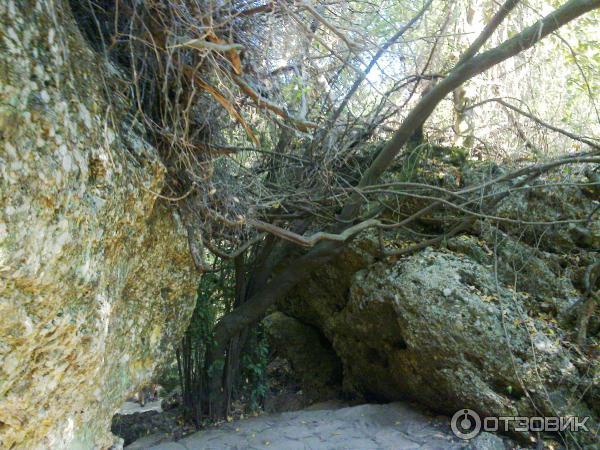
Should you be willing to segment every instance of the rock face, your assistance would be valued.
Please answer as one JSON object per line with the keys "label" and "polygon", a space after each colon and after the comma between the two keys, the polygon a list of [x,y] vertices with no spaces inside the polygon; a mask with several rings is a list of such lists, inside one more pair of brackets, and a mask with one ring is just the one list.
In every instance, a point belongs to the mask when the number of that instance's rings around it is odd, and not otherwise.
{"label": "rock face", "polygon": [[[504,224],[503,228],[515,235],[519,235],[530,244],[548,251],[569,253],[578,248],[597,252],[600,248],[600,221],[597,214],[599,196],[597,190],[574,187],[561,187],[559,188],[541,188],[524,191],[510,196],[510,198],[499,205],[498,214],[503,217],[518,218],[526,217],[530,222],[550,222],[572,217],[587,218],[586,222],[564,226],[554,225],[550,226],[540,225],[530,225],[524,228],[514,224]],[[589,183],[600,181],[590,175],[578,181]]]}
{"label": "rock face", "polygon": [[[598,367],[583,361],[564,344],[564,336],[555,321],[542,319],[531,312],[530,304],[551,296],[551,304],[561,304],[560,293],[566,298],[575,293],[569,281],[559,279],[530,248],[533,263],[518,268],[524,273],[518,290],[511,288],[508,266],[518,261],[517,254],[526,259],[524,244],[519,244],[504,236],[506,242],[499,247],[498,277],[495,273],[493,260],[486,245],[472,237],[465,237],[447,246],[464,254],[429,249],[391,264],[374,262],[356,250],[351,257],[344,256],[329,269],[329,274],[318,273],[291,297],[280,304],[281,309],[319,328],[332,344],[344,367],[343,381],[345,390],[369,399],[384,400],[412,399],[438,411],[450,414],[461,408],[470,408],[485,416],[544,415],[564,415],[591,416],[590,423],[597,423]],[[579,433],[575,438],[588,443],[596,439],[591,433]],[[350,260],[352,267],[363,267],[351,276],[346,272]]]}
{"label": "rock face", "polygon": [[[553,409],[573,413],[560,399],[569,397],[567,391],[580,383],[579,375],[568,354],[553,338],[545,323],[528,317],[518,294],[496,283],[491,273],[482,266],[465,257],[431,250],[426,251],[391,266],[380,264],[357,274],[349,295],[349,301],[336,322],[347,326],[351,324],[352,335],[336,333],[333,344],[345,360],[364,361],[368,364],[350,367],[348,381],[357,390],[384,397],[407,395],[437,409],[450,410],[474,406],[484,415],[516,415],[517,411],[534,415],[532,400],[539,410],[550,416]],[[385,323],[384,332],[377,332],[375,317],[390,317]]]}
{"label": "rock face", "polygon": [[[449,250],[466,256],[482,265],[489,271],[496,266],[500,284],[513,288],[527,295],[526,301],[531,307],[555,312],[559,315],[563,314],[571,308],[582,295],[575,288],[570,278],[560,266],[560,259],[553,254],[536,249],[487,224],[479,224],[479,237],[465,235],[450,240],[447,245]],[[494,244],[496,248],[494,253]]]}
{"label": "rock face", "polygon": [[155,150],[136,134],[134,122],[127,119],[127,105],[111,92],[119,88],[107,75],[111,71],[84,43],[65,0],[0,1],[0,208],[0,447],[17,449],[78,448],[107,448],[113,444],[109,420],[130,391],[148,381],[155,367],[168,352],[185,327],[193,309],[197,279],[178,218],[153,194],[162,190],[165,171]]}
{"label": "rock face", "polygon": [[336,397],[341,381],[341,362],[329,344],[316,329],[280,312],[275,312],[263,320],[267,334],[270,348],[276,351],[277,355],[284,357],[290,361],[294,374],[298,376],[304,394],[309,402],[322,401]]}

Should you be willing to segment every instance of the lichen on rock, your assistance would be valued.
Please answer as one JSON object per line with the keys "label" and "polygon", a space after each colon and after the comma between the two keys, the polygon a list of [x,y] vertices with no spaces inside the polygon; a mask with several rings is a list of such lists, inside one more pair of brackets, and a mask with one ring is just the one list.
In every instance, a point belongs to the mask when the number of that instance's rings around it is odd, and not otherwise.
{"label": "lichen on rock", "polygon": [[136,131],[135,123],[127,114],[129,105],[117,95],[111,95],[119,86],[106,75],[112,69],[85,45],[65,1],[7,1],[0,2],[0,220],[0,434],[1,448],[107,448],[113,444],[109,421],[128,393],[147,380],[181,334],[192,312],[197,277],[187,250],[185,235],[173,210],[156,198],[165,182],[165,171],[156,151]]}
{"label": "lichen on rock", "polygon": [[[322,273],[316,274],[291,296],[279,305],[282,310],[317,327],[331,343],[343,366],[343,387],[346,392],[366,399],[383,401],[411,399],[443,413],[450,414],[462,408],[470,408],[485,416],[589,416],[592,431],[598,421],[598,367],[586,364],[565,340],[565,332],[553,320],[543,320],[533,307],[547,296],[555,296],[553,301],[560,306],[575,292],[571,284],[553,275],[541,254],[522,244],[503,234],[495,260],[485,242],[468,236],[447,245],[454,251],[428,249],[394,262],[370,262],[357,252],[334,261],[325,279]],[[524,279],[515,285],[507,269],[516,263]],[[596,440],[592,432],[574,435],[584,446]],[[362,264],[347,264],[358,259]],[[351,266],[358,270],[347,273]]]}

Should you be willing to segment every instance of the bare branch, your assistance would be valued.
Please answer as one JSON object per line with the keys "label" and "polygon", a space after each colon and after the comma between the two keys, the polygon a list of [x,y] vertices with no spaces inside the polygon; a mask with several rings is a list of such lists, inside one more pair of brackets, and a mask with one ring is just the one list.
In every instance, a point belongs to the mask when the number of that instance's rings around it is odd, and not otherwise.
{"label": "bare branch", "polygon": [[357,44],[348,39],[344,33],[332,24],[315,9],[308,1],[304,1],[298,5],[307,10],[313,17],[331,31],[343,41],[347,45],[350,50],[355,50],[358,46]]}
{"label": "bare branch", "polygon": [[[443,98],[466,81],[474,76],[484,72],[495,65],[531,47],[537,42],[565,24],[590,11],[600,7],[600,0],[571,0],[545,17],[508,40],[496,47],[461,63],[453,69],[447,77],[435,85],[428,94],[423,97],[411,111],[393,137],[364,174],[359,183],[359,187],[364,187],[374,183],[391,164],[393,160],[416,129],[423,124]],[[353,195],[342,211],[342,219],[351,220],[357,216],[362,200],[359,196]]]}
{"label": "bare branch", "polygon": [[318,232],[310,236],[306,237],[293,232],[259,220],[253,219],[248,221],[248,224],[259,230],[267,232],[283,239],[305,247],[312,247],[316,244],[322,241],[345,242],[360,232],[371,227],[382,225],[380,221],[375,219],[371,219],[360,223],[346,229],[342,232],[338,234],[325,232]]}
{"label": "bare branch", "polygon": [[587,138],[554,126],[543,121],[537,117],[529,113],[514,106],[500,98],[490,98],[492,99],[487,99],[467,107],[462,111],[466,111],[483,105],[487,103],[494,102],[498,103],[514,111],[519,114],[528,118],[546,128],[570,138],[588,145],[595,149],[600,150],[600,144],[593,141]]}
{"label": "bare branch", "polygon": [[329,120],[330,124],[335,122],[361,84],[381,57],[383,56],[390,46],[397,42],[399,38],[419,20],[429,8],[433,0],[428,0],[420,11],[408,22],[402,27],[389,39],[381,46],[364,71],[359,75],[346,95],[338,107]]}
{"label": "bare branch", "polygon": [[265,237],[262,233],[254,238],[246,242],[234,250],[229,252],[223,251],[213,245],[208,241],[204,243],[205,247],[212,253],[216,256],[221,258],[230,260],[235,258],[239,256],[245,252],[248,248],[255,244],[259,242]]}
{"label": "bare branch", "polygon": [[308,131],[308,129],[317,127],[316,123],[304,120],[293,116],[284,108],[264,98],[258,93],[247,83],[240,77],[232,74],[232,78],[242,91],[252,99],[256,103],[257,107],[269,110],[277,115],[290,122],[297,129],[304,132]]}
{"label": "bare branch", "polygon": [[498,27],[519,2],[519,0],[506,0],[504,4],[500,8],[488,23],[480,34],[476,39],[463,54],[456,66],[458,66],[469,60],[477,54],[477,53]]}
{"label": "bare branch", "polygon": [[216,43],[200,39],[193,39],[184,43],[175,45],[169,48],[187,47],[189,48],[202,49],[206,49],[214,51],[222,51],[222,52],[234,50],[243,50],[243,45],[239,44],[226,44]]}

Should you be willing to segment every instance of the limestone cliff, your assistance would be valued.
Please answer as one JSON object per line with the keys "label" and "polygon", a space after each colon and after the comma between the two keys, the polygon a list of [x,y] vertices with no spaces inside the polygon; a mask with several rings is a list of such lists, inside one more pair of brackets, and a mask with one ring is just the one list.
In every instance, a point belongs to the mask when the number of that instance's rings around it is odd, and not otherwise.
{"label": "limestone cliff", "polygon": [[118,84],[109,77],[112,69],[87,47],[74,22],[66,0],[3,0],[0,4],[0,447],[20,449],[79,448],[107,448],[114,443],[109,431],[111,417],[128,393],[147,380],[185,327],[193,308],[197,278],[178,219],[157,197],[164,183],[165,171],[155,150],[140,137]]}

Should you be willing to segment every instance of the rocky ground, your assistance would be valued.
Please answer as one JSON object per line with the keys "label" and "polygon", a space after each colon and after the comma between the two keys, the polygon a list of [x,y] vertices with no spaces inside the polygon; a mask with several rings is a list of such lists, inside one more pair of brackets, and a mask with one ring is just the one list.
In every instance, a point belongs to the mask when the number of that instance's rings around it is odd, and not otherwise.
{"label": "rocky ground", "polygon": [[470,441],[462,441],[451,434],[448,417],[429,415],[418,410],[415,406],[404,403],[394,403],[382,405],[366,404],[344,408],[340,403],[330,402],[298,411],[256,417],[224,424],[211,429],[200,431],[177,441],[164,434],[157,434],[145,437],[126,447],[127,450],[151,449],[156,450],[185,450],[200,449],[207,450],[262,449],[295,450],[316,449],[321,450],[332,449],[381,450],[385,449],[444,450],[450,449],[501,450],[518,448],[513,444],[487,432]]}
{"label": "rocky ground", "polygon": [[[147,402],[145,406],[141,406],[138,401],[132,398],[124,403],[112,419],[111,429],[112,433],[125,441],[123,445],[128,445],[141,438],[152,435],[160,436],[164,439],[179,439],[194,432],[194,426],[184,422],[181,407],[181,397],[179,387],[159,397]],[[263,400],[260,413],[269,414],[303,409],[316,402],[313,391],[305,392],[298,375],[294,373],[290,364],[286,359],[274,357],[267,366],[267,391]],[[231,404],[230,419],[238,420],[260,412],[250,409],[248,404],[236,400]],[[332,396],[322,396],[319,401],[328,400]]]}

